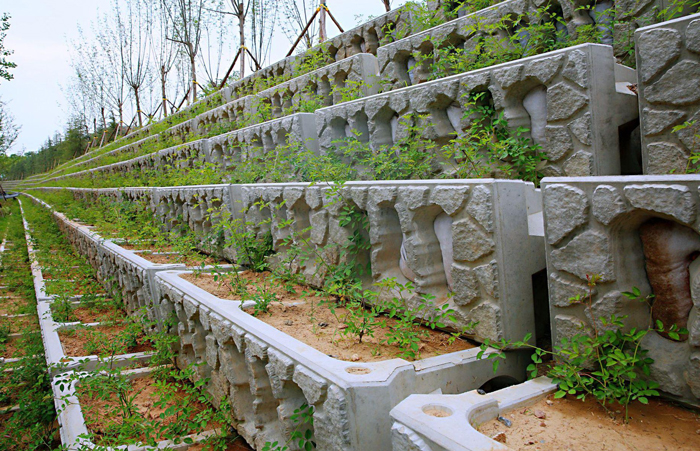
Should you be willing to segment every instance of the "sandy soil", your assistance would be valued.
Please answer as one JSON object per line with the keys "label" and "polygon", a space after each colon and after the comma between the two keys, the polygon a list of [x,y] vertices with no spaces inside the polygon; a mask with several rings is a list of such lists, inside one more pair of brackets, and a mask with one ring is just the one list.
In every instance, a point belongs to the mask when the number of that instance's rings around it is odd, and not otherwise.
{"label": "sandy soil", "polygon": [[[247,271],[241,274],[242,279],[248,282],[247,290],[251,294],[255,293],[257,284],[268,283],[278,302],[271,303],[269,314],[259,314],[258,319],[334,358],[347,361],[364,362],[381,361],[399,357],[402,350],[396,346],[382,343],[394,324],[393,320],[381,317],[377,319],[387,322],[384,327],[376,326],[373,337],[365,336],[360,344],[355,337],[341,335],[345,326],[343,320],[349,312],[344,308],[338,306],[325,298],[316,295],[316,291],[298,285],[294,287],[295,293],[289,293],[281,286],[272,284],[269,272],[260,274]],[[419,345],[420,359],[454,352],[475,347],[470,342],[461,339],[449,344],[449,334],[420,327],[426,334]],[[241,298],[231,292],[230,288],[215,280],[214,276],[209,274],[196,275],[186,274],[181,277],[219,297],[236,300]],[[335,315],[331,310],[327,305],[335,306]]]}
{"label": "sandy soil", "polygon": [[22,333],[27,330],[34,331],[39,330],[39,325],[37,316],[30,316],[16,317],[10,318],[4,317],[0,317],[0,325],[9,324],[10,328],[10,333]]}
{"label": "sandy soil", "polygon": [[[101,326],[58,331],[59,335],[66,356],[73,357],[82,357],[94,354],[85,349],[92,337],[98,334],[105,334],[98,339],[99,353],[102,354],[110,352],[108,346],[116,340],[120,333],[124,330],[124,326],[117,325],[115,326]],[[126,354],[150,351],[154,349],[141,333],[137,340],[138,344],[127,348],[125,352],[119,354]]]}
{"label": "sandy soil", "polygon": [[85,323],[94,323],[125,318],[125,313],[120,310],[105,309],[82,307],[75,308],[73,312],[78,321]]}
{"label": "sandy soil", "polygon": [[503,416],[512,421],[510,428],[495,420],[484,424],[478,429],[490,438],[501,432],[505,434],[506,445],[514,450],[570,451],[638,451],[657,450],[680,451],[700,450],[700,413],[681,408],[661,399],[651,400],[647,406],[637,402],[630,406],[630,424],[624,424],[624,410],[618,407],[613,412],[616,418],[611,418],[602,407],[591,398],[584,402],[568,398],[557,400],[551,396],[533,405],[507,413]]}
{"label": "sandy soil", "polygon": [[0,315],[10,315],[17,314],[18,309],[26,304],[25,300],[19,297],[12,297],[7,299],[0,299]]}
{"label": "sandy soil", "polygon": [[191,258],[186,259],[179,254],[160,254],[140,253],[139,255],[150,262],[158,264],[175,264],[180,263],[188,266],[197,267],[201,265],[203,260],[208,265],[212,265],[216,264],[221,265],[231,264],[224,260],[219,260],[213,257]]}
{"label": "sandy soil", "polygon": [[159,246],[148,244],[142,243],[144,244],[119,244],[119,246],[125,249],[130,250],[146,250],[156,252],[172,252],[172,246]]}
{"label": "sandy soil", "polygon": [[0,349],[2,349],[2,354],[1,352],[0,357],[7,358],[16,358],[24,356],[26,354],[25,347],[21,346],[17,339],[11,339],[5,343],[0,345]]}
{"label": "sandy soil", "polygon": [[[107,424],[105,420],[122,423],[123,418],[114,413],[119,411],[119,402],[114,394],[106,400],[91,394],[79,388],[79,398],[88,429],[99,437],[104,436]],[[134,395],[133,404],[144,419],[149,420],[156,420],[170,407],[177,404],[175,400],[171,400],[165,405],[156,405],[160,399],[153,379],[149,377],[142,377],[131,380],[131,389],[128,394],[129,398]],[[206,406],[198,401],[192,401],[187,405],[195,408],[191,418],[198,413],[205,410]],[[187,395],[184,391],[179,390],[174,393],[174,397],[178,400],[183,400]],[[162,424],[170,424],[178,419],[172,415],[162,420]],[[210,428],[215,428],[220,425],[212,424]],[[133,439],[145,438],[142,436],[138,436]],[[188,431],[185,435],[189,434],[195,431]],[[157,437],[158,441],[164,437]]]}

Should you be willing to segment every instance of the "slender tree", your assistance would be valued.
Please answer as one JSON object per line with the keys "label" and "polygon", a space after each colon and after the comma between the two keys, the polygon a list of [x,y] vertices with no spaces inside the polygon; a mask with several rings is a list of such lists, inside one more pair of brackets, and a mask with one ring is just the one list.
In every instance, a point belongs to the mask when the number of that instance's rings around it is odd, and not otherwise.
{"label": "slender tree", "polygon": [[5,102],[0,99],[0,154],[4,155],[12,146],[15,142],[19,134],[20,127],[15,124],[14,118],[8,110]]}
{"label": "slender tree", "polygon": [[[293,43],[305,29],[310,19],[320,4],[320,0],[279,0],[279,6],[284,18],[282,29],[287,38]],[[312,48],[320,28],[316,21],[307,28],[302,41],[307,49]]]}
{"label": "slender tree", "polygon": [[190,65],[191,83],[191,99],[193,103],[196,101],[198,81],[197,83],[196,61],[200,48],[203,27],[202,20],[207,0],[161,0],[172,26],[173,35],[169,39],[181,45],[189,60]]}
{"label": "slender tree", "polygon": [[386,10],[386,12],[390,12],[392,8],[391,4],[392,2],[392,0],[381,0]]}
{"label": "slender tree", "polygon": [[126,84],[131,88],[134,97],[136,113],[139,127],[143,127],[141,94],[141,90],[149,75],[150,69],[150,57],[149,40],[151,24],[147,12],[147,7],[142,0],[127,0],[126,5],[126,10],[122,11],[119,0],[113,0],[113,13],[118,26],[117,35],[121,42],[120,46],[123,50],[123,56],[122,61]]}
{"label": "slender tree", "polygon": [[16,63],[10,61],[6,59],[13,54],[13,51],[6,49],[4,42],[5,38],[10,27],[10,17],[7,13],[3,13],[0,17],[0,79],[4,79],[8,81],[13,79],[15,77],[8,70],[16,67]]}
{"label": "slender tree", "polygon": [[168,117],[168,83],[169,75],[176,61],[177,57],[176,43],[167,38],[173,35],[172,24],[168,19],[167,11],[163,6],[161,0],[147,0],[148,8],[150,12],[150,22],[151,24],[149,36],[151,53],[159,75],[161,98],[161,106],[163,117]]}

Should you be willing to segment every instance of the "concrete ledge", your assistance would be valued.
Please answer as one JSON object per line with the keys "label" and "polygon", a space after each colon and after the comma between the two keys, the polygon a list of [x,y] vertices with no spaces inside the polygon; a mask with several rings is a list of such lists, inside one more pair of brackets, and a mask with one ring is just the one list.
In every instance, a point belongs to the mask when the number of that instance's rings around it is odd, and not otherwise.
{"label": "concrete ledge", "polygon": [[180,347],[178,361],[180,367],[197,362],[200,376],[210,378],[209,391],[216,398],[230,394],[239,433],[259,450],[266,441],[286,442],[294,427],[288,415],[305,403],[314,407],[314,434],[318,449],[334,450],[349,449],[390,449],[390,424],[388,412],[399,401],[412,393],[428,393],[439,389],[445,392],[460,392],[463,387],[476,388],[496,376],[507,375],[518,380],[523,378],[526,355],[513,355],[507,366],[494,375],[490,361],[477,359],[478,348],[412,362],[396,359],[370,363],[345,362],[332,358],[270,326],[240,309],[240,302],[218,298],[179,277],[182,271],[165,271],[155,275],[159,293],[155,308],[162,319],[177,315],[177,328],[170,333],[179,335]]}
{"label": "concrete ledge", "polygon": [[[556,390],[557,386],[549,378],[542,377],[484,395],[478,394],[475,390],[458,395],[431,394],[410,396],[390,411],[393,420],[392,435],[393,451],[477,451],[506,450],[510,448],[483,435],[476,429],[481,424],[494,419],[510,411],[530,405]],[[440,416],[431,415],[430,412],[439,412]]]}

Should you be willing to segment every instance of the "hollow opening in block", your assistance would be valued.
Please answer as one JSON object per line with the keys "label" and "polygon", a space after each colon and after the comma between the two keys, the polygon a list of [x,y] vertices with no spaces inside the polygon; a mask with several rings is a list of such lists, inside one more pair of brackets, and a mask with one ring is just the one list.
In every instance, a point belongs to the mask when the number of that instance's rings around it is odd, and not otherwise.
{"label": "hollow opening in block", "polygon": [[375,27],[371,27],[366,31],[365,38],[365,48],[364,52],[376,55],[377,50],[379,46],[379,39],[378,34]]}
{"label": "hollow opening in block", "polygon": [[293,107],[293,98],[294,94],[291,90],[287,89],[288,90],[285,90],[280,99],[283,112],[292,111]]}
{"label": "hollow opening in block", "polygon": [[262,137],[262,146],[265,152],[273,150],[275,147],[275,143],[272,132],[270,130],[266,130],[263,134]]}
{"label": "hollow opening in block", "polygon": [[375,216],[373,223],[380,225],[371,231],[374,243],[372,251],[372,263],[375,274],[379,274],[382,279],[395,278],[399,284],[406,284],[409,280],[404,274],[401,267],[401,256],[404,238],[401,228],[398,213],[393,207],[380,207],[373,213]]}
{"label": "hollow opening in block", "polygon": [[287,131],[283,129],[280,129],[275,132],[274,144],[273,144],[275,148],[278,147],[284,147],[288,145],[289,143],[289,133],[287,133]]}
{"label": "hollow opening in block", "polygon": [[360,208],[352,201],[348,201],[348,205],[343,210],[339,225],[348,231],[347,241],[344,243],[339,243],[345,250],[346,260],[353,265],[352,270],[353,275],[362,282],[363,288],[368,289],[372,286],[371,251],[369,228],[369,219],[367,211]]}
{"label": "hollow opening in block", "polygon": [[591,4],[588,14],[596,26],[597,31],[600,33],[600,43],[608,45],[612,45],[613,39],[612,22],[615,16],[613,0],[599,0]]}
{"label": "hollow opening in block", "polygon": [[343,70],[339,70],[334,76],[334,84],[336,88],[340,88],[341,89],[346,87],[346,83],[348,78],[348,74],[344,71]]}
{"label": "hollow opening in block", "polygon": [[332,87],[328,76],[324,75],[318,82],[317,94],[322,100],[323,106],[333,106]]}
{"label": "hollow opening in block", "polygon": [[352,121],[353,125],[351,129],[346,131],[346,136],[349,137],[358,139],[361,142],[368,142],[370,139],[369,127],[369,123],[367,115],[361,110],[352,117]]}
{"label": "hollow opening in block", "polygon": [[409,86],[413,84],[413,75],[412,71],[415,65],[415,59],[410,52],[404,51],[397,51],[394,61],[394,65],[396,73],[397,82],[406,86]]}
{"label": "hollow opening in block", "polygon": [[333,142],[344,139],[348,136],[347,131],[349,127],[348,121],[341,117],[334,117],[330,122],[331,138]]}
{"label": "hollow opening in block", "polygon": [[356,35],[351,38],[350,44],[350,51],[348,56],[351,56],[362,53],[365,53],[366,49],[366,46],[364,37],[360,35]]}
{"label": "hollow opening in block", "polygon": [[293,217],[292,227],[290,231],[293,235],[293,241],[299,248],[301,257],[297,256],[294,262],[292,262],[292,269],[301,270],[309,266],[313,266],[313,261],[301,261],[308,260],[307,256],[312,255],[313,250],[310,247],[314,245],[310,243],[311,233],[310,208],[305,201],[300,200],[295,203],[293,207],[288,209],[288,214],[291,210]]}
{"label": "hollow opening in block", "polygon": [[314,411],[312,406],[306,399],[302,390],[297,384],[290,380],[285,380],[281,382],[281,390],[275,394],[278,398],[278,402],[277,413],[284,435],[277,440],[281,443],[289,443],[292,450],[302,450],[298,447],[299,441],[297,435],[299,434],[307,440],[315,442],[313,421],[304,421],[305,417],[312,415]]}
{"label": "hollow opening in block", "polygon": [[[671,338],[669,334],[672,328],[685,329],[688,325],[690,314],[694,306],[693,298],[691,290],[691,266],[700,254],[700,235],[690,228],[671,220],[656,217],[647,220],[640,225],[639,234],[642,244],[646,273],[654,298],[653,302],[652,317],[654,323],[660,321],[664,327],[664,331],[659,333],[666,338]],[[681,342],[687,340],[688,335],[680,335]]]}
{"label": "hollow opening in block", "polygon": [[537,346],[547,348],[551,346],[551,324],[549,306],[549,297],[547,275],[546,268],[531,276],[532,282],[532,291],[534,307],[535,329],[535,335]]}
{"label": "hollow opening in block", "polygon": [[410,240],[404,240],[401,248],[400,267],[405,277],[416,284],[420,291],[435,296],[434,302],[439,305],[447,301],[453,284],[452,277],[453,252],[452,229],[452,218],[448,215],[437,205],[416,210],[414,218],[415,229]]}
{"label": "hollow opening in block", "polygon": [[504,375],[502,376],[498,376],[489,380],[480,387],[480,389],[487,393],[491,393],[520,383],[521,382],[511,376]]}
{"label": "hollow opening in block", "polygon": [[399,123],[399,117],[397,113],[388,107],[385,106],[378,112],[374,118],[374,132],[371,141],[374,148],[378,149],[384,146],[390,147],[394,144]]}
{"label": "hollow opening in block", "polygon": [[568,29],[564,20],[563,8],[560,3],[556,1],[552,1],[547,5],[542,18],[542,22],[545,24],[551,24],[554,26],[557,41],[563,41],[568,35]]}
{"label": "hollow opening in block", "polygon": [[212,145],[211,154],[211,162],[218,165],[224,165],[224,156],[223,147],[220,143],[216,143]]}
{"label": "hollow opening in block", "polygon": [[639,117],[627,123],[622,125],[618,129],[618,134],[620,157],[621,175],[639,175],[643,174],[642,151]]}
{"label": "hollow opening in block", "polygon": [[431,111],[431,121],[435,130],[437,145],[447,145],[461,130],[461,121],[463,113],[460,105],[451,98],[443,94],[439,94],[432,106]]}
{"label": "hollow opening in block", "polygon": [[282,114],[283,103],[282,100],[281,96],[279,92],[276,92],[272,95],[271,100],[272,112],[273,116],[278,117]]}
{"label": "hollow opening in block", "polygon": [[508,122],[508,127],[514,131],[520,128],[528,130],[523,135],[530,138],[533,143],[546,147],[546,136],[545,132],[547,123],[547,88],[543,85],[539,84],[533,85],[527,81],[518,86],[512,88],[512,93],[507,99],[504,114]]}

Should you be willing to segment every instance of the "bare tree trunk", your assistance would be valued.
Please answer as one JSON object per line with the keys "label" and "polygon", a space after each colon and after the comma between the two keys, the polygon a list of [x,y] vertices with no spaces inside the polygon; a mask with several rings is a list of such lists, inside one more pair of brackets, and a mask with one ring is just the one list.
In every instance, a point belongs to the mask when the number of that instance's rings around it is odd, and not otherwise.
{"label": "bare tree trunk", "polygon": [[320,0],[320,6],[319,4],[320,9],[319,32],[319,42],[323,42],[327,39],[326,18],[326,0]]}
{"label": "bare tree trunk", "polygon": [[164,118],[168,116],[167,101],[167,94],[166,87],[167,73],[166,68],[163,64],[160,71],[161,73],[161,80],[162,102],[162,106]]}
{"label": "bare tree trunk", "polygon": [[240,56],[239,54],[240,62],[240,77],[241,79],[245,77],[245,69],[246,53],[243,48],[245,45],[245,34],[246,16],[243,7],[242,1],[239,5],[239,11],[241,11],[238,17],[239,23],[239,30],[240,50],[239,48]]}
{"label": "bare tree trunk", "polygon": [[106,130],[107,127],[106,122],[105,113],[105,109],[106,108],[102,107],[101,108],[102,126],[103,130]]}
{"label": "bare tree trunk", "polygon": [[142,114],[141,108],[139,92],[139,88],[135,87],[134,91],[137,113],[139,127],[140,129],[143,125],[142,118],[141,112]]}
{"label": "bare tree trunk", "polygon": [[196,64],[196,55],[193,50],[193,47],[191,43],[189,43],[190,51],[191,76],[192,80],[192,103],[196,102],[197,94],[197,87]]}
{"label": "bare tree trunk", "polygon": [[391,0],[382,0],[386,10],[386,12],[390,12],[391,10]]}

